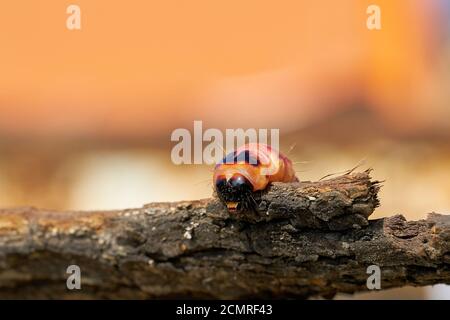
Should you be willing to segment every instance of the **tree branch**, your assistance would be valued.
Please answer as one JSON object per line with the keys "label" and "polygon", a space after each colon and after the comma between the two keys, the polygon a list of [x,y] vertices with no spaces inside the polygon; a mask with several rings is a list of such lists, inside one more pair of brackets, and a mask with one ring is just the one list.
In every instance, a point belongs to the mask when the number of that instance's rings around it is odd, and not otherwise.
{"label": "tree branch", "polygon": [[[342,176],[324,181],[274,185],[266,192],[258,195],[259,213],[230,215],[216,198],[187,202],[150,204],[138,209],[97,212],[56,212],[31,208],[6,209],[0,210],[0,298],[259,298],[308,297],[318,295],[330,297],[338,292],[366,291],[367,266],[375,264],[381,267],[381,289],[409,285],[425,285],[450,282],[450,216],[432,214],[425,220],[408,222],[401,216],[368,221],[369,216],[378,204],[377,193],[381,184],[370,181],[369,171]],[[77,264],[81,269],[81,290],[70,291],[66,288],[67,266]]]}

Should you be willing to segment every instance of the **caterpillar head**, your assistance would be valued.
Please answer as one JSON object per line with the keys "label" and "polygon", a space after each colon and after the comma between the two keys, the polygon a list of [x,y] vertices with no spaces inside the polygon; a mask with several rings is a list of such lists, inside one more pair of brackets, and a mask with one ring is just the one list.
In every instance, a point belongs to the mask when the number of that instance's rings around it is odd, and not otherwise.
{"label": "caterpillar head", "polygon": [[229,211],[232,212],[240,211],[244,209],[249,209],[253,204],[253,194],[253,185],[243,174],[235,173],[228,178],[228,180],[226,176],[220,176],[216,179],[215,184],[215,189],[219,197],[226,205]]}

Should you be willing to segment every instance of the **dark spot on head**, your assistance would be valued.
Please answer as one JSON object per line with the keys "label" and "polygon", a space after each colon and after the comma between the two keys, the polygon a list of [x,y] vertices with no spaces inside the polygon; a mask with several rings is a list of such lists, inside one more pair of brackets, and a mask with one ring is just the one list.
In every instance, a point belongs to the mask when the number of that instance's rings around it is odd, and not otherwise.
{"label": "dark spot on head", "polygon": [[223,189],[226,185],[227,183],[225,178],[218,178],[215,183],[216,189],[216,190]]}
{"label": "dark spot on head", "polygon": [[258,166],[260,163],[259,159],[258,159],[252,155],[251,154],[248,150],[245,150],[236,155],[236,152],[234,152],[230,153],[223,158],[216,166],[216,167],[220,165],[221,164],[234,164],[239,162],[243,162],[254,166]]}
{"label": "dark spot on head", "polygon": [[253,208],[254,206],[253,187],[249,180],[242,175],[238,174],[234,174],[228,181],[224,178],[220,178],[215,182],[215,187],[217,194],[221,200],[225,203],[231,202],[235,202],[239,203],[238,210]]}
{"label": "dark spot on head", "polygon": [[235,163],[236,157],[236,152],[232,152],[228,154],[222,159],[222,161],[218,164],[231,164]]}
{"label": "dark spot on head", "polygon": [[252,186],[250,182],[243,176],[239,174],[235,174],[229,181],[232,188],[239,189],[243,189],[248,188],[252,189]]}

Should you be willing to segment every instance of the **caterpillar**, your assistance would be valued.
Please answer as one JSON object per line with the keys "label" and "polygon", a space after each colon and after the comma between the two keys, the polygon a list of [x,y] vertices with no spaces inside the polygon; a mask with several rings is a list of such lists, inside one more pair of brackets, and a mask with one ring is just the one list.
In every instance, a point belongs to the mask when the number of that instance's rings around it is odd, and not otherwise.
{"label": "caterpillar", "polygon": [[287,157],[268,145],[259,143],[249,143],[226,155],[223,160],[216,164],[213,175],[213,182],[216,193],[221,201],[225,204],[230,212],[235,212],[250,209],[255,209],[256,205],[255,194],[266,189],[271,182],[296,182],[298,181],[291,161]]}

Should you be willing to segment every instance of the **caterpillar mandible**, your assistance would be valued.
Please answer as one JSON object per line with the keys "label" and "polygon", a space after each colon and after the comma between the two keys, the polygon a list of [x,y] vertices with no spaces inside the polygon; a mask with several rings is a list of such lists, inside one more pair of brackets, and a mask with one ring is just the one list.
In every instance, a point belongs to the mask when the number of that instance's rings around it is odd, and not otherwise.
{"label": "caterpillar mandible", "polygon": [[224,159],[215,166],[213,177],[214,188],[220,200],[224,202],[230,212],[234,212],[247,209],[254,209],[257,204],[254,197],[254,193],[266,189],[271,182],[296,182],[298,181],[291,161],[287,157],[271,147],[265,144],[257,143],[249,143],[226,155]]}

